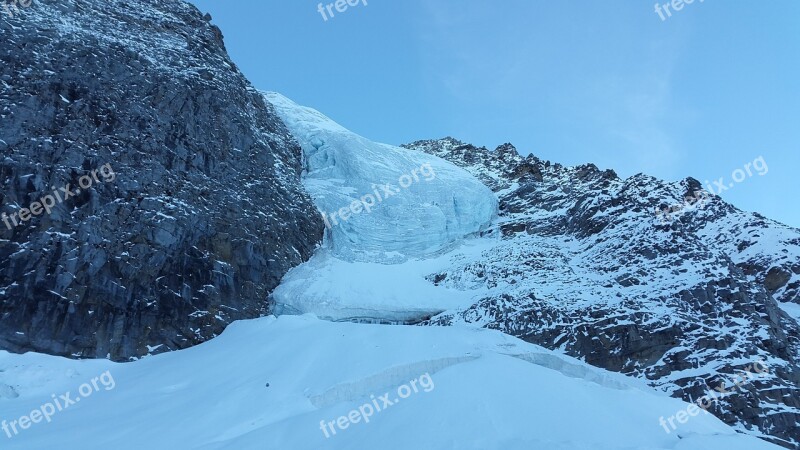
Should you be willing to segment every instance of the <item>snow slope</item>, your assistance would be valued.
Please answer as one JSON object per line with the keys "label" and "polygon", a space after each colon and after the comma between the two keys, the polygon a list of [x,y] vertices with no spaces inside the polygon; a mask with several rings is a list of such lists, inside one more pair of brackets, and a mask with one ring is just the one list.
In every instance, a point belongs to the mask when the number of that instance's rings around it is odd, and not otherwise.
{"label": "snow slope", "polygon": [[[498,211],[497,197],[478,180],[466,171],[438,157],[421,152],[373,142],[347,130],[315,110],[300,106],[278,93],[264,93],[266,98],[302,146],[305,169],[303,183],[328,224],[324,247],[309,262],[294,269],[284,277],[281,286],[272,294],[276,313],[314,313],[325,319],[394,322],[409,322],[421,320],[448,309],[471,305],[476,293],[466,294],[456,289],[436,288],[424,277],[446,266],[452,256],[458,254],[466,241],[472,249],[486,245],[479,236],[489,228]],[[339,210],[350,207],[356,201],[358,213],[345,212],[344,221]]]}
{"label": "snow slope", "polygon": [[[659,417],[671,417],[688,405],[655,392],[635,380],[599,369],[492,330],[451,327],[387,326],[325,322],[308,315],[264,318],[232,324],[219,338],[190,349],[153,356],[124,365],[102,360],[71,360],[37,354],[14,355],[0,351],[0,393],[0,420],[13,420],[52,400],[51,394],[75,393],[80,385],[109,369],[114,381],[114,390],[101,390],[53,416],[51,423],[37,423],[12,438],[1,436],[3,449],[51,449],[70,443],[85,449],[295,449],[526,449],[701,449],[750,450],[779,448],[753,437],[738,434],[710,415],[701,413],[668,435],[659,423]],[[319,422],[330,422],[389,392],[389,401],[397,399],[398,387],[427,374],[431,377],[427,387],[374,414],[369,423],[359,422],[326,438]],[[2,392],[14,392],[17,398],[2,398]]]}
{"label": "snow slope", "polygon": [[780,303],[779,306],[790,316],[800,323],[800,305],[793,303]]}
{"label": "snow slope", "polygon": [[496,234],[490,233],[485,236],[466,239],[455,249],[427,259],[412,259],[396,264],[385,264],[342,260],[332,255],[329,249],[323,247],[306,263],[290,271],[273,294],[275,314],[299,314],[311,312],[324,319],[388,323],[414,323],[452,308],[468,307],[483,295],[488,294],[488,289],[481,287],[470,289],[456,285],[440,286],[433,283],[429,275],[445,270],[460,261],[473,261],[492,248],[498,241]]}

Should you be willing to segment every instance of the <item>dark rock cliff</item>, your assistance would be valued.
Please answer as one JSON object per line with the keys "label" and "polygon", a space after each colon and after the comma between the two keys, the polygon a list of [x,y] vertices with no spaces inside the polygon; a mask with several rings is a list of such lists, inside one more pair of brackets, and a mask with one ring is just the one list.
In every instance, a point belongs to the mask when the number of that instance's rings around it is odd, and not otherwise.
{"label": "dark rock cliff", "polygon": [[6,223],[0,223],[0,348],[15,352],[34,351],[76,357],[107,357],[118,360],[194,345],[215,336],[234,320],[256,317],[264,312],[267,297],[286,271],[309,258],[322,236],[322,221],[300,183],[300,150],[279,119],[228,58],[220,31],[192,5],[178,0],[39,0],[0,17],[0,208]]}

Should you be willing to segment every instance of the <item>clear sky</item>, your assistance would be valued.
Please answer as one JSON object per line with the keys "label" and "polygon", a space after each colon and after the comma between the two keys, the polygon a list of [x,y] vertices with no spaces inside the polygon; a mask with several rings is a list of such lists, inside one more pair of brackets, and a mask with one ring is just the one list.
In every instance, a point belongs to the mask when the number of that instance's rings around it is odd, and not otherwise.
{"label": "clear sky", "polygon": [[230,56],[258,89],[278,91],[299,103],[316,108],[349,129],[371,139],[392,144],[449,136],[491,148],[510,141],[523,153],[569,165],[592,162],[626,177],[642,172],[672,181],[692,176],[703,182],[723,179],[728,186],[733,172],[762,155],[769,171],[764,176],[754,174],[719,195],[735,205],[800,228],[800,0],[698,0],[658,15],[654,1],[502,0],[366,0],[324,19],[316,0],[193,0],[222,30]]}

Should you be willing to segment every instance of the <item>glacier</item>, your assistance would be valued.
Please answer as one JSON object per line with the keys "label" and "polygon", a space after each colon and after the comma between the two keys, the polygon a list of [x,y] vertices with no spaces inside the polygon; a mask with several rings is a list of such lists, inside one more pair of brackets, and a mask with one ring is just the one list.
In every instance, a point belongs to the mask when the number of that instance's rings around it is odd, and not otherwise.
{"label": "glacier", "polygon": [[498,213],[498,201],[493,192],[467,171],[434,155],[371,141],[348,130],[316,110],[298,105],[281,94],[265,91],[264,96],[302,147],[304,168],[303,183],[327,224],[323,245],[309,261],[291,270],[272,294],[276,314],[314,313],[324,319],[400,322],[414,322],[450,308],[469,305],[475,294],[444,288],[436,289],[425,277],[461,251],[483,247],[483,239],[496,240],[492,227]]}
{"label": "glacier", "polygon": [[[349,131],[317,111],[297,104],[277,93],[264,93],[267,99],[301,145],[305,170],[303,184],[329,223],[329,244],[334,256],[348,260],[395,262],[412,257],[424,257],[446,248],[464,237],[485,229],[497,214],[497,198],[488,188],[466,171],[438,157],[421,152],[373,142]],[[353,214],[345,221],[328,219],[331,215],[369,194],[377,199],[370,211]],[[395,194],[381,201],[388,185]]]}

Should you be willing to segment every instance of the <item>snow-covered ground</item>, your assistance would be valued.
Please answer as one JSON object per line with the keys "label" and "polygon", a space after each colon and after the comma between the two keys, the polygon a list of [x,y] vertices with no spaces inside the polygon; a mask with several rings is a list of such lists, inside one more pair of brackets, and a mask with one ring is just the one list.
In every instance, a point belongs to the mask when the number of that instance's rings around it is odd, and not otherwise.
{"label": "snow-covered ground", "polygon": [[[389,326],[325,322],[308,315],[275,317],[234,323],[219,338],[190,349],[149,357],[124,365],[102,360],[73,360],[36,354],[15,355],[0,351],[0,398],[0,420],[11,422],[70,391],[74,400],[80,386],[108,370],[113,379],[113,389],[101,389],[51,417],[51,423],[34,423],[14,437],[1,436],[3,449],[48,449],[61,447],[91,449],[316,449],[573,449],[703,449],[748,450],[778,448],[750,436],[738,434],[712,416],[701,412],[668,434],[659,422],[687,408],[687,404],[653,391],[635,380],[594,367],[491,330],[456,327]],[[368,404],[380,406],[367,423],[354,412],[354,422],[338,419]],[[411,391],[411,380],[420,380]]]}
{"label": "snow-covered ground", "polygon": [[495,195],[478,180],[466,171],[438,157],[421,152],[373,142],[347,130],[315,110],[300,106],[278,93],[265,93],[266,97],[303,148],[305,169],[303,182],[328,224],[324,248],[307,263],[292,270],[273,294],[277,313],[315,313],[320,317],[333,320],[352,319],[400,322],[418,320],[451,308],[469,306],[478,292],[465,293],[457,290],[436,287],[424,277],[446,266],[450,259],[465,252],[478,254],[486,244],[478,234],[487,230],[497,215],[498,204]]}
{"label": "snow-covered ground", "polygon": [[495,233],[486,236],[466,239],[453,249],[426,259],[413,258],[397,264],[385,264],[343,260],[332,255],[327,248],[320,249],[310,261],[290,271],[273,294],[276,314],[299,314],[312,312],[322,319],[333,320],[387,321],[393,323],[412,322],[454,308],[469,307],[479,296],[487,294],[489,290],[484,287],[437,285],[426,277],[444,270],[459,261],[471,262],[480,259],[483,252],[497,246],[498,239]]}

